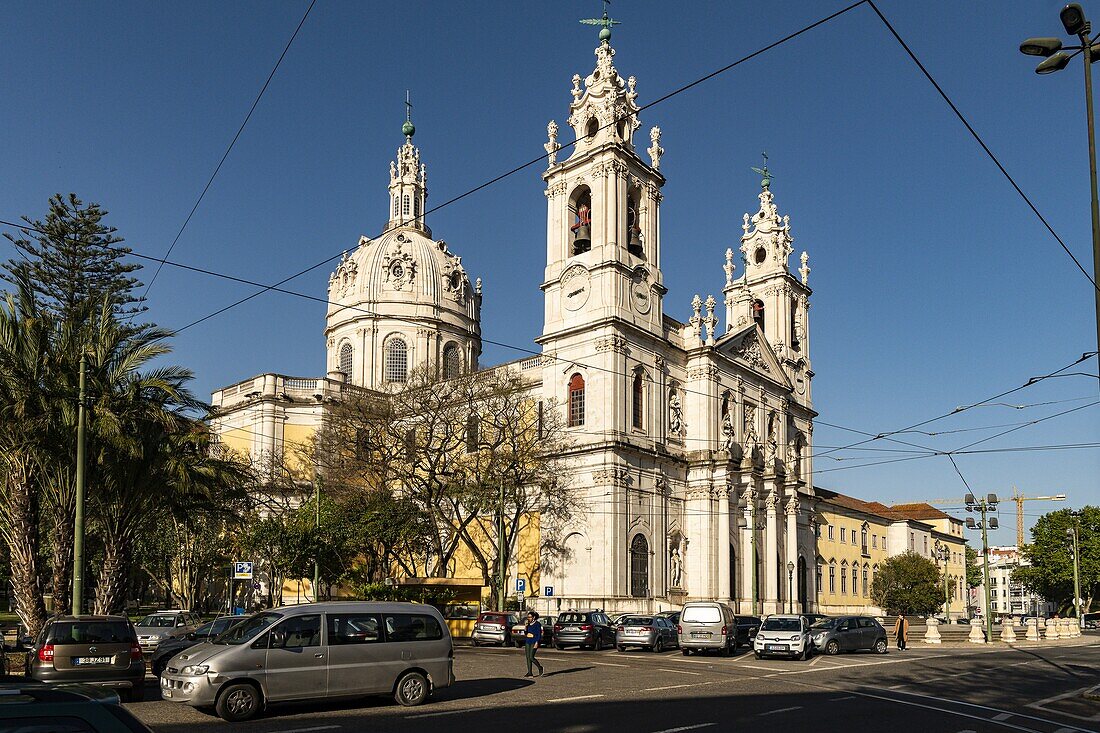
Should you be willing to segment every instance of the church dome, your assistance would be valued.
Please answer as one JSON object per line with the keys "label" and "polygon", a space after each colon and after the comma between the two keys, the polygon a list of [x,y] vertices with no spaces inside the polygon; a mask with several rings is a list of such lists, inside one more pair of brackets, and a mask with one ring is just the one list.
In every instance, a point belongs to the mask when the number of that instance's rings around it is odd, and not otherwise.
{"label": "church dome", "polygon": [[448,377],[476,367],[481,350],[480,327],[481,283],[472,284],[459,257],[441,240],[435,241],[424,220],[427,192],[425,167],[409,133],[390,166],[389,205],[390,217],[381,235],[376,238],[361,237],[356,250],[345,254],[330,276],[326,333],[329,372],[341,372],[350,383],[375,389],[392,382],[403,383],[415,369],[437,370],[440,376]]}

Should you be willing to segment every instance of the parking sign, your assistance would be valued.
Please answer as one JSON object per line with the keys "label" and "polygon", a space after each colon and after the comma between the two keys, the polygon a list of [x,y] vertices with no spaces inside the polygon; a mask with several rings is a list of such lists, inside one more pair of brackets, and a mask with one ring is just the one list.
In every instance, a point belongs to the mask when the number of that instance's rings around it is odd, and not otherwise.
{"label": "parking sign", "polygon": [[545,586],[544,591],[544,597],[553,597],[554,593],[554,589],[553,586]]}
{"label": "parking sign", "polygon": [[253,577],[253,562],[249,561],[235,561],[233,564],[233,580],[251,580]]}
{"label": "parking sign", "polygon": [[516,578],[516,592],[521,594],[525,593],[526,589],[526,579],[520,578]]}

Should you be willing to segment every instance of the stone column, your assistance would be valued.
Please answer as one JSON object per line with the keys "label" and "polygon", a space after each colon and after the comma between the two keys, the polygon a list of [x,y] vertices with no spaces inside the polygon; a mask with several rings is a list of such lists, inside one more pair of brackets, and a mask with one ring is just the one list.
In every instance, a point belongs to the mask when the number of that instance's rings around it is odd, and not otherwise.
{"label": "stone column", "polygon": [[723,482],[718,489],[718,528],[717,532],[718,568],[717,588],[719,601],[727,602],[732,596],[732,590],[730,586],[730,558],[729,554],[730,536],[730,495],[731,487]]}
{"label": "stone column", "polygon": [[984,631],[984,624],[976,624],[972,623],[968,640],[971,643],[982,644],[986,643]]}
{"label": "stone column", "polygon": [[937,619],[930,617],[926,620],[926,631],[923,639],[925,643],[932,644],[940,644],[942,640],[938,627],[939,623]]}
{"label": "stone column", "polygon": [[1049,640],[1058,640],[1061,636],[1059,625],[1059,619],[1049,619],[1046,624],[1046,638]]}
{"label": "stone column", "polygon": [[1013,625],[1007,618],[1006,622],[1002,624],[1002,628],[1000,636],[1000,641],[1007,643],[1015,643],[1017,639]]}
{"label": "stone column", "polygon": [[765,576],[764,581],[765,594],[764,613],[779,613],[779,592],[777,580],[778,528],[777,512],[779,497],[774,481],[766,481],[766,492],[765,509],[766,521],[763,572]]}
{"label": "stone column", "polygon": [[785,605],[784,612],[788,611],[793,607],[795,613],[801,613],[801,608],[797,602],[798,596],[798,534],[798,515],[800,502],[797,495],[792,495],[787,503],[785,508],[786,516],[786,552],[787,562],[795,564],[794,573],[791,577],[786,589],[790,597]]}
{"label": "stone column", "polygon": [[1026,625],[1026,641],[1039,641],[1039,634],[1038,619],[1033,617],[1027,620]]}
{"label": "stone column", "polygon": [[742,497],[744,503],[743,514],[744,520],[741,538],[742,580],[742,598],[749,604],[741,611],[747,613],[758,613],[759,608],[753,609],[752,600],[754,592],[753,577],[753,570],[755,562],[752,537],[755,532],[755,509],[757,498],[757,494],[750,475]]}

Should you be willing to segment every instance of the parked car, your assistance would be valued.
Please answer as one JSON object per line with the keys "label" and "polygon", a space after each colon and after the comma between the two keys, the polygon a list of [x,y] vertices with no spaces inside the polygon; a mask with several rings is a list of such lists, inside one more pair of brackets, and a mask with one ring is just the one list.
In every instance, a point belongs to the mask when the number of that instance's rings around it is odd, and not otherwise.
{"label": "parked car", "polygon": [[675,648],[678,643],[676,628],[665,617],[657,616],[627,615],[620,618],[616,630],[615,644],[619,652],[625,652],[627,648],[635,646],[658,653],[669,648]]}
{"label": "parked car", "polygon": [[95,731],[103,733],[152,733],[151,729],[118,704],[117,696],[96,696],[94,690],[86,694],[78,688],[48,686],[24,680],[13,683],[0,683],[0,730],[27,731]]}
{"label": "parked car", "polygon": [[223,633],[236,624],[244,621],[247,617],[237,616],[222,616],[198,627],[194,630],[182,636],[164,640],[160,643],[150,659],[150,668],[155,677],[159,677],[170,659],[178,653],[205,641],[209,640]]}
{"label": "parked car", "polygon": [[675,626],[679,624],[681,611],[678,610],[674,611],[661,611],[655,615],[667,618],[672,625]]}
{"label": "parked car", "polygon": [[954,619],[954,623],[960,625],[970,625],[972,621],[968,618],[961,617]]}
{"label": "parked car", "polygon": [[[434,690],[454,684],[452,639],[442,615],[433,606],[409,603],[341,602],[304,604],[258,613],[210,641],[186,650],[172,658],[161,677],[161,694],[165,699],[198,707],[211,707],[226,721],[240,721],[253,717],[270,703],[337,698],[358,698],[368,695],[391,695],[401,705],[416,706],[428,700]],[[264,670],[263,676],[254,674],[259,667]]]}
{"label": "parked car", "polygon": [[715,650],[726,657],[737,647],[737,627],[735,613],[725,604],[714,601],[688,602],[682,609],[678,629],[678,642],[684,656],[697,652]]}
{"label": "parked car", "polygon": [[49,683],[83,683],[114,688],[124,700],[139,701],[143,698],[143,689],[146,666],[135,628],[125,616],[57,616],[47,622],[26,654],[25,673],[27,678]]}
{"label": "parked car", "polygon": [[762,622],[761,617],[737,615],[736,618],[736,624],[737,634],[736,639],[737,645],[742,645],[751,646]]}
{"label": "parked car", "polygon": [[155,612],[146,616],[135,625],[139,643],[143,651],[147,654],[152,654],[160,643],[166,639],[180,637],[194,630],[199,624],[201,620],[198,616],[188,611],[177,610]]}
{"label": "parked car", "polygon": [[517,614],[508,612],[494,612],[480,612],[475,623],[471,639],[472,646],[478,646],[484,644],[499,644],[503,646],[512,646],[512,640],[511,633],[514,626],[521,623]]}
{"label": "parked car", "polygon": [[[543,628],[541,646],[546,647],[552,645],[553,635],[553,626],[555,622],[555,616],[540,616],[538,620],[541,624]],[[526,623],[525,619],[512,626],[510,633],[512,645],[521,646],[525,644]]]}
{"label": "parked car", "polygon": [[872,650],[883,655],[888,649],[887,632],[874,618],[859,616],[840,616],[827,619],[814,624],[810,632],[813,647],[831,656],[843,651]]}
{"label": "parked car", "polygon": [[801,615],[808,620],[811,626],[819,621],[830,618],[830,616],[825,614],[813,613],[807,613]]}
{"label": "parked car", "polygon": [[753,643],[753,649],[757,659],[777,655],[798,658],[804,660],[811,654],[811,643],[809,635],[810,626],[806,618],[796,615],[771,615],[764,619]]}
{"label": "parked car", "polygon": [[608,616],[599,610],[577,611],[561,612],[553,628],[554,645],[556,649],[561,650],[574,645],[582,649],[593,648],[597,651],[615,645],[615,631]]}

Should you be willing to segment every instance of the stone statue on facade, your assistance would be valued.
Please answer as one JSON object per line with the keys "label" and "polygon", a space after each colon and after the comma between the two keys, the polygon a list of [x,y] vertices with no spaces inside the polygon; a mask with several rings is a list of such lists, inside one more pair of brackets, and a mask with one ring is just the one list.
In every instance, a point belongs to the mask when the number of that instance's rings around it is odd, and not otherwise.
{"label": "stone statue on facade", "polygon": [[669,433],[678,435],[682,431],[683,423],[683,413],[681,400],[675,392],[672,392],[669,399]]}
{"label": "stone statue on facade", "polygon": [[544,146],[548,156],[548,165],[553,167],[556,163],[557,154],[561,147],[557,140],[558,132],[558,126],[554,120],[550,120],[547,127],[548,141]]}
{"label": "stone statue on facade", "polygon": [[670,563],[671,585],[674,588],[680,588],[682,583],[683,567],[683,562],[679,552],[679,548],[674,546],[671,551]]}

